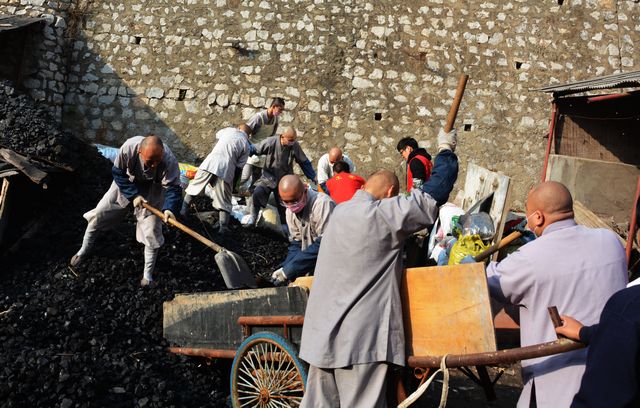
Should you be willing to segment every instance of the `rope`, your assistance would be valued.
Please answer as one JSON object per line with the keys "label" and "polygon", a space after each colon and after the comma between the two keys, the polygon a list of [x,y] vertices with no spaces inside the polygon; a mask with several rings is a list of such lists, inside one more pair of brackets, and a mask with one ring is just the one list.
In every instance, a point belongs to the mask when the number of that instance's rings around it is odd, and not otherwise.
{"label": "rope", "polygon": [[446,365],[446,359],[448,355],[444,355],[441,360],[440,368],[432,374],[430,378],[426,381],[414,392],[401,403],[398,406],[398,408],[407,408],[419,399],[429,386],[434,379],[437,374],[441,372],[443,373],[443,380],[441,397],[440,401],[439,408],[445,408],[447,400],[448,395],[449,381],[449,370]]}

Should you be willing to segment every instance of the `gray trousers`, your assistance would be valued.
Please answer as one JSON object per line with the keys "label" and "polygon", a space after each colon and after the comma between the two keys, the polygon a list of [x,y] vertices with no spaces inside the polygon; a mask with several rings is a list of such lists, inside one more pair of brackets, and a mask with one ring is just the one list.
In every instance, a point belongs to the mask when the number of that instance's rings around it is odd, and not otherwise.
{"label": "gray trousers", "polygon": [[300,408],[387,408],[386,396],[388,364],[383,362],[372,363],[352,365],[344,368],[326,369],[310,366],[304,397]]}

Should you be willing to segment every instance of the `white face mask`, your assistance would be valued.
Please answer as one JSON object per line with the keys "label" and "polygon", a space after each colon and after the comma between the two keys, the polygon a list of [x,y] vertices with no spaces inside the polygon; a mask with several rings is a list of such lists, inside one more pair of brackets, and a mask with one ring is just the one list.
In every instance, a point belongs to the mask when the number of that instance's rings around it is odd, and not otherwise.
{"label": "white face mask", "polygon": [[526,224],[526,228],[530,231],[537,237],[539,237],[538,236],[535,231],[538,227],[537,226],[532,229],[531,228],[529,224],[529,217],[530,217],[537,211],[534,211],[526,217],[527,222]]}

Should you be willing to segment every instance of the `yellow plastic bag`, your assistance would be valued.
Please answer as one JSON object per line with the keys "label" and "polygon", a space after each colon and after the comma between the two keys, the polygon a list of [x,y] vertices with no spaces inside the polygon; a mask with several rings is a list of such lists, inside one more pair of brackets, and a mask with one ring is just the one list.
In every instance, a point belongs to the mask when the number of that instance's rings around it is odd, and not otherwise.
{"label": "yellow plastic bag", "polygon": [[460,236],[459,240],[455,243],[450,252],[448,265],[457,265],[468,255],[475,256],[488,249],[490,245],[484,243],[478,234],[472,235]]}

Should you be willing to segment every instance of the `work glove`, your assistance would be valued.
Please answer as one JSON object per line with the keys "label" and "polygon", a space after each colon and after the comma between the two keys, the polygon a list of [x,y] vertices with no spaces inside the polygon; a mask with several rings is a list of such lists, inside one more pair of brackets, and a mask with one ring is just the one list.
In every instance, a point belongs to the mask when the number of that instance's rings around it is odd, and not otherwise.
{"label": "work glove", "polygon": [[437,136],[438,152],[439,153],[444,150],[451,150],[451,152],[455,152],[455,149],[457,145],[457,131],[454,129],[447,133],[444,132],[444,129],[441,128]]}
{"label": "work glove", "polygon": [[140,194],[133,199],[133,206],[136,208],[140,208],[142,207],[142,203],[147,203],[147,200],[143,197]]}
{"label": "work glove", "polygon": [[244,226],[252,226],[255,224],[255,220],[253,216],[250,214],[246,214],[248,215],[244,215],[241,220],[241,224]]}
{"label": "work glove", "polygon": [[418,189],[422,186],[423,182],[423,180],[419,178],[413,178],[412,181],[412,188],[414,189]]}
{"label": "work glove", "polygon": [[169,219],[176,221],[176,217],[173,213],[173,212],[169,210],[165,210],[164,213],[164,219],[163,219],[165,223],[168,223]]}
{"label": "work glove", "polygon": [[274,285],[279,286],[283,285],[287,280],[287,278],[285,274],[284,273],[283,268],[279,268],[278,270],[274,271],[271,277],[271,280]]}

